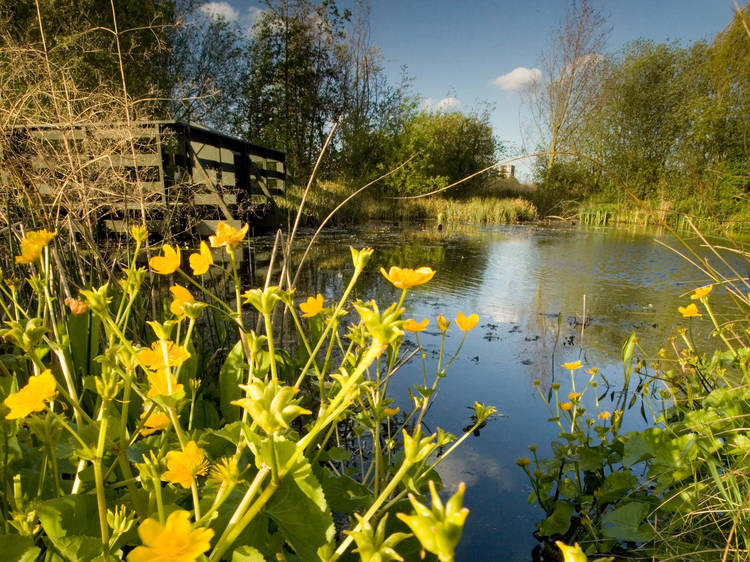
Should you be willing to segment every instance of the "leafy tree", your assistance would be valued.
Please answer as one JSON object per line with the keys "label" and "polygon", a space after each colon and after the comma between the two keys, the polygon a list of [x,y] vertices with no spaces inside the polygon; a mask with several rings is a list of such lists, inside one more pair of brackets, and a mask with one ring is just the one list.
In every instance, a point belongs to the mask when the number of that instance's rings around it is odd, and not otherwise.
{"label": "leafy tree", "polygon": [[234,127],[235,132],[263,143],[285,149],[287,153],[287,165],[294,179],[299,181],[309,173],[332,124],[343,111],[341,79],[341,61],[336,54],[342,47],[344,22],[349,18],[349,11],[340,13],[334,2],[327,0],[316,5],[307,0],[268,0],[264,11],[253,29],[253,37],[249,50],[249,72]]}
{"label": "leafy tree", "polygon": [[243,86],[243,81],[249,72],[247,54],[249,39],[236,22],[232,22],[220,17],[212,17],[195,9],[187,10],[182,24],[174,29],[171,38],[171,49],[170,72],[173,82],[171,111],[176,119],[198,122],[229,133],[232,123],[238,112],[239,94]]}
{"label": "leafy tree", "polygon": [[[500,148],[489,123],[489,112],[466,114],[459,112],[421,111],[406,121],[403,129],[391,142],[385,163],[380,166],[381,171],[390,170],[414,156],[408,164],[386,179],[385,184],[390,191],[400,195],[410,195],[423,193],[446,186],[491,165],[497,158]],[[478,179],[450,192],[450,194],[466,193],[479,184],[483,178]]]}
{"label": "leafy tree", "polygon": [[553,33],[552,45],[543,55],[544,80],[532,83],[526,92],[526,99],[536,126],[540,147],[549,153],[544,164],[546,170],[553,169],[559,151],[576,150],[584,120],[597,85],[598,67],[609,31],[606,21],[590,0],[571,0],[566,17],[560,28]]}

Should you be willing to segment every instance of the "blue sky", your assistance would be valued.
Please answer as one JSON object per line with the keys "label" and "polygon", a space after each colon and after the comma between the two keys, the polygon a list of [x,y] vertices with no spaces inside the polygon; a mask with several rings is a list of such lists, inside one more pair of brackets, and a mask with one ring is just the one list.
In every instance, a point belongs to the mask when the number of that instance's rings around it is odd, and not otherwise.
{"label": "blue sky", "polygon": [[[518,91],[499,88],[494,81],[518,68],[533,69],[540,66],[540,54],[549,44],[552,30],[563,20],[568,0],[371,0],[371,39],[381,49],[387,74],[393,82],[398,82],[403,65],[413,79],[413,90],[432,105],[451,106],[459,110],[470,111],[487,102],[494,107],[491,120],[496,136],[516,147],[518,154],[525,147],[532,150],[535,142],[523,132],[524,111]],[[594,0],[612,28],[606,52],[615,52],[631,40],[643,38],[660,42],[671,40],[690,42],[700,39],[710,40],[729,23],[733,12],[733,0]],[[262,2],[250,0],[228,0],[205,3],[204,9],[224,14],[247,25],[263,6]],[[338,0],[339,8],[353,8],[357,0]],[[507,79],[500,83],[511,87],[515,81]],[[519,70],[511,78],[524,74]]]}

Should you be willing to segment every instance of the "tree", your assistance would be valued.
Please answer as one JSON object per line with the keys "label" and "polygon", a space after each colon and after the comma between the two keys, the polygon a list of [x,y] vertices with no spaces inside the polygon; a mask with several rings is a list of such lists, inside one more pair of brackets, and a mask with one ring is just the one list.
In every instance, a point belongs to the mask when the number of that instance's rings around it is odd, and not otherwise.
{"label": "tree", "polygon": [[315,5],[308,0],[267,0],[267,7],[253,29],[253,36],[249,50],[249,73],[246,77],[240,108],[234,126],[235,133],[286,150],[288,167],[294,179],[299,180],[307,176],[332,125],[344,111],[341,90],[342,61],[336,54],[342,47],[344,22],[349,18],[349,11],[339,13],[335,3],[327,0]]}
{"label": "tree", "polygon": [[[416,156],[408,164],[384,180],[388,189],[400,195],[414,195],[440,188],[464,178],[491,165],[497,159],[499,146],[490,124],[488,111],[478,114],[464,114],[460,112],[422,111],[407,120],[402,131],[391,140],[386,160],[379,167],[382,172],[392,169],[411,157]],[[478,178],[472,182],[449,194],[470,192],[484,178]]]}
{"label": "tree", "polygon": [[220,17],[213,17],[196,10],[188,10],[180,26],[176,27],[171,37],[171,49],[170,72],[173,82],[171,112],[174,118],[187,121],[196,121],[227,133],[231,132],[232,124],[238,112],[239,94],[243,87],[243,81],[249,72],[247,52],[249,48],[249,39],[236,23]]}
{"label": "tree", "polygon": [[554,167],[558,152],[577,149],[578,135],[591,98],[597,85],[597,68],[609,31],[604,18],[594,7],[591,0],[571,1],[564,23],[555,33],[551,47],[543,55],[544,76],[542,81],[533,83],[526,92],[526,98],[535,122],[540,146],[549,153],[546,159],[546,168],[548,172]]}

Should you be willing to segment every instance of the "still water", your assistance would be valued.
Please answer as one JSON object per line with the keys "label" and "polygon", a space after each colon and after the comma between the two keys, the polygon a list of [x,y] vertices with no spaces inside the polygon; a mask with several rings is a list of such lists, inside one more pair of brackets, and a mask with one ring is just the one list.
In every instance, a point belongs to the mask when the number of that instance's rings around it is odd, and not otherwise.
{"label": "still water", "polygon": [[[500,414],[438,468],[446,491],[454,491],[460,481],[466,482],[465,504],[470,510],[456,560],[530,560],[537,541],[532,534],[544,512],[527,501],[531,489],[525,474],[515,464],[516,458],[529,455],[528,444],[537,444],[540,457],[550,456],[550,442],[558,434],[533,382],[539,378],[542,390],[558,379],[565,391],[569,375],[560,364],[581,359],[585,368],[598,367],[616,389],[622,370],[618,357],[623,343],[633,331],[651,358],[684,321],[677,312],[677,307],[691,301],[685,295],[707,281],[702,274],[676,254],[658,243],[656,236],[613,230],[590,230],[567,227],[507,226],[438,231],[431,227],[369,226],[328,233],[319,240],[299,279],[298,296],[322,293],[330,304],[347,285],[352,269],[348,246],[373,247],[376,251],[353,296],[366,300],[375,298],[383,309],[400,295],[381,275],[379,268],[430,266],[438,272],[430,283],[412,290],[406,300],[406,317],[431,320],[428,329],[420,337],[433,371],[441,339],[435,323],[439,313],[452,320],[458,312],[479,314],[479,324],[468,336],[460,355],[440,384],[437,400],[425,419],[429,430],[438,426],[459,436],[469,423],[473,401],[495,406]],[[391,395],[402,410],[409,408],[408,387],[422,383],[421,364],[414,360],[390,385]],[[446,342],[450,354],[460,342],[461,332],[453,325]],[[633,411],[625,415],[643,424],[639,412]],[[582,332],[583,307],[588,322]],[[668,237],[659,240],[674,244]]]}

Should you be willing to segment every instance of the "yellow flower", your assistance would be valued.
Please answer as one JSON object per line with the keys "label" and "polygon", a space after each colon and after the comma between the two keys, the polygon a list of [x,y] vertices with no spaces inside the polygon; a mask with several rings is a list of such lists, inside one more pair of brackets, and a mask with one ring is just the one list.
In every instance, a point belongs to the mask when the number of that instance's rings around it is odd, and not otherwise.
{"label": "yellow flower", "polygon": [[383,411],[386,416],[390,417],[396,415],[400,410],[400,408],[396,407],[398,408],[385,408]]}
{"label": "yellow flower", "polygon": [[[159,431],[167,429],[170,424],[170,418],[164,413],[159,411],[155,411],[148,416],[144,423],[145,429],[141,430],[142,435],[147,436]],[[142,420],[146,416],[147,412],[143,412],[141,416]]]}
{"label": "yellow flower", "polygon": [[456,319],[456,323],[462,331],[467,332],[473,329],[477,325],[478,321],[478,314],[472,314],[467,318],[462,312],[458,312]]}
{"label": "yellow flower", "polygon": [[573,546],[569,546],[564,543],[560,541],[556,541],[555,545],[556,544],[561,551],[563,555],[563,562],[587,562],[587,557],[580,547],[578,543]]}
{"label": "yellow flower", "polygon": [[586,369],[584,372],[593,376],[594,376],[598,373],[599,369],[597,367],[593,367],[589,369]]}
{"label": "yellow flower", "polygon": [[202,450],[198,448],[194,441],[190,441],[185,447],[185,451],[171,451],[166,454],[166,462],[168,470],[162,474],[162,479],[170,482],[179,484],[184,488],[190,488],[194,477],[198,475],[205,475],[208,469],[208,463],[205,458]]}
{"label": "yellow flower", "polygon": [[180,266],[181,260],[179,247],[173,248],[171,246],[164,244],[162,250],[164,255],[152,257],[149,261],[149,265],[154,272],[161,275],[167,275],[175,272]]}
{"label": "yellow flower", "polygon": [[191,528],[189,511],[178,510],[173,512],[167,517],[166,524],[162,525],[156,520],[149,518],[145,520],[139,525],[138,533],[143,545],[135,548],[127,555],[127,562],[193,562],[210,548],[210,542],[214,534],[213,530],[203,527]]}
{"label": "yellow flower", "polygon": [[304,314],[301,316],[306,317],[313,317],[319,314],[323,307],[324,302],[324,298],[320,293],[315,297],[310,297],[304,302],[300,304],[300,309]]}
{"label": "yellow flower", "polygon": [[16,264],[29,264],[38,260],[41,256],[43,250],[55,236],[58,231],[50,232],[45,229],[37,231],[29,231],[20,242],[21,255],[15,258]]}
{"label": "yellow flower", "polygon": [[381,272],[389,282],[391,282],[396,288],[407,289],[426,283],[431,280],[435,273],[435,271],[428,267],[421,267],[415,270],[407,268],[401,268],[393,265],[386,274],[385,268],[381,268]]}
{"label": "yellow flower", "polygon": [[683,317],[688,318],[695,317],[699,317],[703,316],[698,312],[697,306],[693,303],[692,303],[685,307],[678,307],[678,311],[682,314]]}
{"label": "yellow flower", "polygon": [[150,348],[141,349],[138,353],[138,357],[143,364],[152,369],[159,370],[167,367],[180,366],[190,357],[190,354],[184,346],[178,346],[175,342],[169,341],[164,342],[166,347],[167,354],[165,362],[165,355],[162,349],[162,340],[158,340],[153,342]]}
{"label": "yellow flower", "polygon": [[6,419],[14,419],[23,418],[33,412],[43,411],[45,405],[45,401],[53,398],[56,392],[56,381],[50,370],[45,370],[40,375],[30,377],[27,384],[17,392],[9,395],[5,398],[4,403],[11,411],[7,414]]}
{"label": "yellow flower", "polygon": [[578,360],[574,362],[568,362],[563,364],[562,367],[571,371],[573,371],[581,368],[582,366],[581,362],[582,361]]}
{"label": "yellow flower", "polygon": [[566,402],[564,403],[560,403],[559,405],[562,410],[567,412],[568,410],[569,412],[572,408],[572,403],[570,402]]}
{"label": "yellow flower", "polygon": [[691,296],[691,300],[699,300],[707,296],[712,290],[713,286],[709,284],[709,285],[704,286],[697,288]]}
{"label": "yellow flower", "polygon": [[609,411],[603,411],[598,414],[598,418],[604,420],[606,420],[610,418],[611,414]]}
{"label": "yellow flower", "polygon": [[227,252],[231,252],[244,238],[248,231],[249,226],[246,222],[240,230],[234,228],[228,224],[223,222],[219,222],[215,235],[209,237],[210,245],[215,248],[225,247]]}
{"label": "yellow flower", "polygon": [[176,284],[169,289],[172,294],[173,294],[174,298],[170,305],[170,311],[175,315],[179,317],[184,316],[185,312],[183,306],[185,304],[194,302],[195,300],[192,294],[183,286]]}
{"label": "yellow flower", "polygon": [[570,401],[576,401],[580,398],[581,394],[581,393],[576,392],[572,392],[570,393],[569,393],[568,397]]}
{"label": "yellow flower", "polygon": [[403,329],[414,333],[421,332],[425,330],[429,323],[429,319],[425,318],[422,322],[417,322],[413,319],[407,319],[403,325]]}
{"label": "yellow flower", "polygon": [[173,374],[169,373],[167,369],[159,369],[161,370],[148,372],[148,379],[151,385],[147,395],[149,397],[153,397],[158,395],[169,396],[180,392],[184,389],[182,384],[178,384],[176,379]]}
{"label": "yellow flower", "polygon": [[441,314],[439,314],[437,322],[438,326],[439,329],[443,332],[447,331],[450,325],[450,321],[449,321]]}
{"label": "yellow flower", "polygon": [[131,236],[138,242],[143,242],[147,238],[148,234],[147,229],[145,225],[136,225],[131,226],[130,232]]}
{"label": "yellow flower", "polygon": [[202,275],[206,273],[214,262],[211,252],[207,244],[203,240],[200,245],[199,252],[191,254],[189,258],[189,263],[194,275]]}

